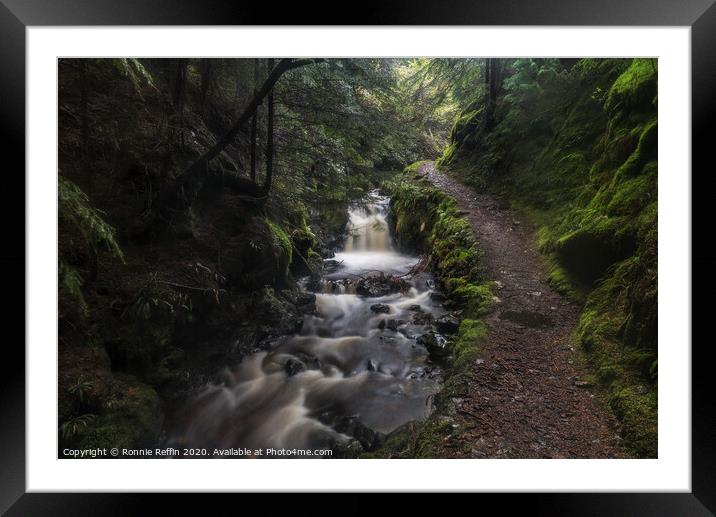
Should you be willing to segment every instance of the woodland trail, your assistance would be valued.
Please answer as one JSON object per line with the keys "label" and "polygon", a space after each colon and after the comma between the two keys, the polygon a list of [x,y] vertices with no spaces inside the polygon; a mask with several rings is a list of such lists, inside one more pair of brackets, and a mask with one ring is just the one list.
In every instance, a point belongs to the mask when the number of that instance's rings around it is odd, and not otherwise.
{"label": "woodland trail", "polygon": [[[500,300],[495,311],[484,317],[489,330],[484,345],[484,361],[474,366],[464,393],[454,400],[456,407],[455,421],[459,431],[437,446],[436,457],[513,458],[613,458],[626,456],[620,444],[619,423],[609,409],[597,401],[584,377],[587,373],[570,342],[570,333],[577,323],[579,308],[551,289],[546,280],[546,268],[536,247],[533,228],[491,195],[480,193],[439,171],[431,161],[423,165],[420,171],[433,184],[454,198],[469,220],[484,255],[480,266],[485,279],[499,282],[495,294]],[[467,450],[459,445],[472,444]]]}

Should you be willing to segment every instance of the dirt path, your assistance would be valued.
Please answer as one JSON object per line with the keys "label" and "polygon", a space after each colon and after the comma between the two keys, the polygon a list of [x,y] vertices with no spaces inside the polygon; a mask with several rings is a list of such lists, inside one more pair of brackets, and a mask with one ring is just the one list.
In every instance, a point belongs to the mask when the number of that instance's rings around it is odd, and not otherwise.
{"label": "dirt path", "polygon": [[[455,399],[457,431],[440,446],[439,457],[538,458],[602,458],[625,457],[620,443],[618,422],[608,409],[599,404],[582,380],[586,373],[580,366],[569,339],[570,333],[577,323],[579,308],[552,290],[546,282],[545,266],[536,248],[533,229],[514,212],[504,207],[491,195],[479,193],[435,169],[433,162],[420,169],[432,183],[456,199],[461,210],[465,211],[484,254],[482,265],[484,277],[499,282],[495,293],[500,300],[495,311],[486,317],[488,335],[484,348],[484,362],[475,365],[468,387],[459,399]],[[469,443],[473,446],[465,450],[463,443]]]}

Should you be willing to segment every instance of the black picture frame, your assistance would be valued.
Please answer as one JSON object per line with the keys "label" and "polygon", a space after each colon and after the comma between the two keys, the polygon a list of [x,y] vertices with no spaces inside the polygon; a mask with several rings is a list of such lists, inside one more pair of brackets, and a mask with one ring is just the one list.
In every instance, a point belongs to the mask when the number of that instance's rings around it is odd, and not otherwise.
{"label": "black picture frame", "polygon": [[[147,503],[136,496],[117,494],[49,494],[25,493],[25,377],[24,325],[20,331],[20,322],[25,320],[24,290],[25,252],[25,226],[17,223],[18,214],[24,213],[25,171],[25,31],[29,26],[98,25],[268,25],[553,25],[691,26],[692,45],[692,168],[704,174],[692,174],[692,278],[700,279],[692,288],[692,322],[704,321],[710,308],[706,296],[714,291],[715,252],[696,246],[696,235],[709,235],[711,218],[705,196],[714,192],[711,156],[716,85],[716,0],[546,0],[539,2],[527,0],[464,0],[411,2],[391,0],[332,9],[298,3],[277,4],[215,0],[161,1],[127,0],[0,0],[0,121],[4,187],[15,201],[0,203],[4,241],[0,256],[5,278],[3,284],[11,301],[3,311],[6,322],[19,331],[18,339],[4,341],[2,367],[0,465],[0,511],[13,515],[143,514]],[[485,499],[497,499],[503,512],[520,505],[534,515],[712,515],[716,508],[716,424],[711,381],[710,340],[669,345],[692,348],[692,492],[688,494],[568,494],[480,495]],[[350,511],[370,511],[372,504],[345,504]],[[403,510],[413,505],[425,508],[425,498],[416,497]],[[181,497],[171,496],[174,503],[185,504]],[[684,171],[663,171],[667,174],[688,174]],[[328,15],[323,19],[316,13],[321,9]],[[704,295],[701,304],[696,303],[698,293]]]}

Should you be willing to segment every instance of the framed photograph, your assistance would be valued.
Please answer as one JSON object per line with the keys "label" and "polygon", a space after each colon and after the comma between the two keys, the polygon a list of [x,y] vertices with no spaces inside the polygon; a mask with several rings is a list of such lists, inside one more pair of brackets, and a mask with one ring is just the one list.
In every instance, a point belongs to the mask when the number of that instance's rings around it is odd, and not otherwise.
{"label": "framed photograph", "polygon": [[709,293],[713,254],[692,251],[693,237],[710,219],[704,204],[693,201],[693,167],[706,157],[713,107],[716,10],[709,0],[672,5],[660,0],[537,4],[519,1],[408,8],[395,1],[357,13],[348,26],[329,19],[319,25],[303,10],[244,9],[229,2],[182,2],[181,7],[72,0],[59,2],[2,0],[1,92],[5,155],[15,157],[11,203],[2,204],[13,243],[3,252],[9,281],[25,291],[25,304],[12,302],[10,322],[24,321],[24,351],[16,345],[4,371],[3,509],[10,515],[42,514],[51,500],[69,514],[139,509],[126,492],[532,492],[518,502],[541,514],[713,515],[714,426],[706,350],[692,345],[692,314],[709,306],[692,303],[692,284]]}

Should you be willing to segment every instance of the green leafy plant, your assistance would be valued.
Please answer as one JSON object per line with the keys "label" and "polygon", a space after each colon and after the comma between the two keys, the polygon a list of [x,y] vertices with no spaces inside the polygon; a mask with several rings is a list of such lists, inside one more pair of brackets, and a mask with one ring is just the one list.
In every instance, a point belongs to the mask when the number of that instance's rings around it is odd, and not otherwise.
{"label": "green leafy plant", "polygon": [[116,233],[114,228],[103,220],[102,212],[92,207],[86,194],[75,184],[60,174],[58,179],[59,218],[72,222],[79,229],[88,245],[95,252],[104,247],[112,255],[123,260],[123,254],[116,240]]}
{"label": "green leafy plant", "polygon": [[[74,225],[80,232],[90,252],[94,257],[102,249],[108,251],[111,255],[124,261],[123,253],[116,240],[114,228],[105,222],[100,211],[92,207],[86,194],[75,184],[60,174],[58,178],[58,213],[60,220]],[[88,309],[87,304],[82,292],[84,281],[79,271],[60,256],[58,266],[58,272],[59,288],[77,301],[81,314],[86,316]]]}
{"label": "green leafy plant", "polygon": [[61,437],[65,440],[70,440],[80,434],[83,430],[87,428],[89,424],[95,420],[96,415],[92,414],[85,414],[72,418],[61,424],[60,429]]}
{"label": "green leafy plant", "polygon": [[144,84],[154,88],[154,81],[151,74],[149,72],[140,61],[139,59],[133,58],[121,58],[112,60],[116,68],[126,77],[130,80],[140,98],[142,98],[141,89]]}
{"label": "green leafy plant", "polygon": [[76,381],[68,388],[68,392],[77,400],[80,405],[86,404],[88,400],[91,393],[95,386],[94,382],[90,380],[86,380],[80,375]]}

